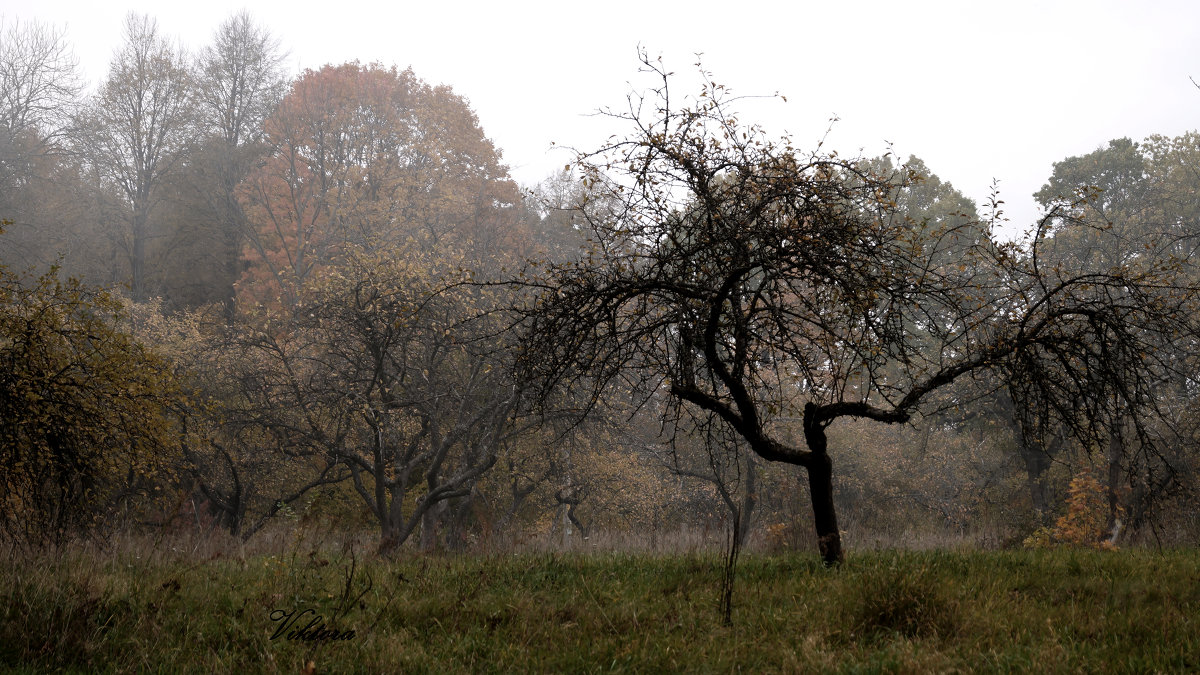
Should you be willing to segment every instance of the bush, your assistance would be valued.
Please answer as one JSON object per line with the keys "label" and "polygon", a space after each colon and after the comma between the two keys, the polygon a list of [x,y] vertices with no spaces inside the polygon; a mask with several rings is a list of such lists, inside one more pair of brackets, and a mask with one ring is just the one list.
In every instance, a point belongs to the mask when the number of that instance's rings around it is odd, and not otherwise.
{"label": "bush", "polygon": [[127,507],[133,499],[152,494],[168,464],[174,429],[169,410],[177,391],[168,363],[121,328],[121,302],[102,290],[89,287],[74,280],[60,281],[55,269],[37,278],[23,278],[0,266],[0,532],[20,541],[37,541],[93,527],[118,507]]}
{"label": "bush", "polygon": [[1109,511],[1104,488],[1092,475],[1089,469],[1077,474],[1071,482],[1068,491],[1067,512],[1058,518],[1053,527],[1042,527],[1029,536],[1023,544],[1028,548],[1048,548],[1058,546],[1090,547],[1105,550],[1116,550],[1115,544],[1109,537],[1108,521]]}

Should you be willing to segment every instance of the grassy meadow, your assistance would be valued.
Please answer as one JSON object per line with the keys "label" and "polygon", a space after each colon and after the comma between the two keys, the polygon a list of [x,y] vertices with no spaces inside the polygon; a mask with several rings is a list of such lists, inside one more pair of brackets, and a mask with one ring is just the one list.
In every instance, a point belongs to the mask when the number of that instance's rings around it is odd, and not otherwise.
{"label": "grassy meadow", "polygon": [[1193,550],[851,552],[842,569],[825,569],[814,552],[744,555],[739,563],[732,626],[723,625],[718,609],[722,559],[716,553],[503,553],[380,559],[351,547],[292,541],[269,550],[201,542],[128,539],[34,555],[8,552],[0,580],[0,670],[14,672],[302,673],[591,672],[1192,672],[1200,670],[1200,552]]}

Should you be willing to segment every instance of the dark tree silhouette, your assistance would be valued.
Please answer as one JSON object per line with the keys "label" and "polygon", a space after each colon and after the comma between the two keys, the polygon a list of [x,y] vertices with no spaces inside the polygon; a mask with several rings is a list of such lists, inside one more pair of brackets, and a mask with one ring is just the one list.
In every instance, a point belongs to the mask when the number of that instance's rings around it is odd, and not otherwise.
{"label": "dark tree silhouette", "polygon": [[[842,416],[899,424],[933,403],[930,394],[960,378],[995,370],[1021,399],[1050,407],[1079,438],[1098,443],[1123,409],[1140,421],[1157,412],[1154,386],[1174,364],[1158,356],[1194,336],[1194,290],[1180,286],[1173,259],[1151,246],[1145,255],[1099,272],[1046,265],[1038,251],[1052,231],[1075,226],[1067,209],[1051,212],[1022,246],[994,242],[989,223],[953,218],[914,221],[902,215],[896,199],[919,175],[873,172],[868,162],[844,160],[833,153],[796,151],[790,139],[769,140],[759,127],[740,125],[728,91],[707,77],[699,95],[680,104],[669,92],[669,73],[643,55],[643,64],[661,83],[647,94],[631,96],[628,111],[608,113],[632,125],[632,134],[580,159],[588,187],[610,204],[605,210],[583,210],[593,247],[580,261],[543,267],[527,283],[540,290],[524,310],[528,328],[524,372],[549,391],[550,386],[588,387],[595,399],[617,382],[645,397],[665,391],[673,403],[668,416],[706,417],[730,426],[759,457],[806,468],[821,556],[831,565],[844,558],[833,498],[833,463],[825,429]],[[806,446],[797,448],[780,440],[792,421],[799,421]]]}

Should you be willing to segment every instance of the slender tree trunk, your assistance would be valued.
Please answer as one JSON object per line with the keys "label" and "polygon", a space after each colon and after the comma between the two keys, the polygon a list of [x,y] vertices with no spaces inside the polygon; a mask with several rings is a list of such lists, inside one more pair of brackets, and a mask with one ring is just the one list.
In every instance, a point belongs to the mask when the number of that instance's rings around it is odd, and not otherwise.
{"label": "slender tree trunk", "polygon": [[213,516],[216,523],[226,529],[231,536],[241,536],[244,522],[246,509],[245,500],[239,487],[223,498],[212,491],[202,490],[208,504],[207,509],[209,514]]}
{"label": "slender tree trunk", "polygon": [[556,491],[555,497],[561,511],[561,521],[562,545],[568,545],[572,538],[572,523],[574,519],[572,511],[573,507],[570,501],[577,497],[575,487],[573,483],[573,468],[572,459],[573,437],[570,442],[561,445],[561,456],[564,468],[563,476],[564,487]]}
{"label": "slender tree trunk", "polygon": [[145,277],[145,246],[147,235],[147,215],[141,205],[135,205],[132,227],[132,236],[130,260],[131,264],[131,292],[134,302],[144,302],[146,298]]}
{"label": "slender tree trunk", "polygon": [[243,222],[244,218],[234,194],[234,186],[225,183],[225,198],[223,202],[225,212],[221,231],[222,257],[221,300],[227,317],[231,318],[235,315],[236,301],[236,283],[240,277],[243,264],[241,260],[241,245],[244,227]]}
{"label": "slender tree trunk", "polygon": [[226,520],[225,524],[231,536],[241,536],[245,518],[246,505],[244,500],[240,494],[236,496],[235,506],[233,511],[226,514]]}
{"label": "slender tree trunk", "polygon": [[1118,526],[1120,511],[1120,488],[1122,469],[1123,445],[1119,434],[1115,432],[1110,432],[1109,445],[1107,451],[1108,468],[1107,475],[1108,521],[1107,525],[1109,534],[1114,538],[1119,534]]}
{"label": "slender tree trunk", "polygon": [[739,547],[744,547],[747,542],[754,510],[757,504],[757,486],[756,465],[752,456],[747,458],[745,480],[745,492],[739,512]]}
{"label": "slender tree trunk", "polygon": [[804,428],[806,441],[812,456],[807,467],[815,526],[820,554],[827,566],[833,566],[842,563],[844,559],[833,496],[832,475],[832,463],[827,453],[827,441],[824,425],[813,419],[812,409],[806,409]]}

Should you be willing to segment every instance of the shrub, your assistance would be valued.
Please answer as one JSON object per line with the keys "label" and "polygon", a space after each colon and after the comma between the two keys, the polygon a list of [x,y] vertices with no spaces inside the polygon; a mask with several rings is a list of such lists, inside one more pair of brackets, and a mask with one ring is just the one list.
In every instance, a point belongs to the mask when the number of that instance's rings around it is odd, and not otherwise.
{"label": "shrub", "polygon": [[1056,546],[1081,546],[1113,551],[1117,546],[1108,538],[1109,532],[1108,525],[1109,511],[1104,488],[1087,469],[1073,477],[1069,487],[1066,513],[1058,518],[1053,527],[1040,528],[1023,541],[1026,548],[1048,548]]}

